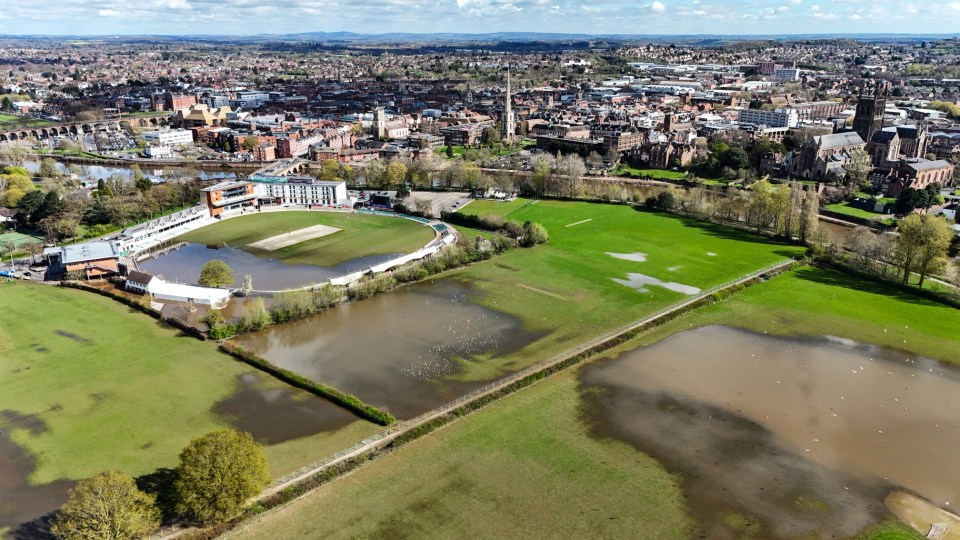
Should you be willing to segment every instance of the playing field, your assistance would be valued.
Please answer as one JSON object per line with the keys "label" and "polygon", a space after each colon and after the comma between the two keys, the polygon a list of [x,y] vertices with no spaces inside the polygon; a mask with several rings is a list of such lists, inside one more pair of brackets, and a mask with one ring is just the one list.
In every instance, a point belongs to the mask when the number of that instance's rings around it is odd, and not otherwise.
{"label": "playing field", "polygon": [[[259,256],[274,258],[290,264],[310,264],[320,266],[334,266],[343,262],[361,257],[397,253],[411,253],[421,248],[434,238],[434,231],[426,226],[410,220],[399,218],[349,213],[340,213],[316,211],[289,211],[285,212],[266,212],[232,218],[182,235],[179,240],[204,244],[225,244],[229,246],[243,248]],[[319,225],[335,228],[340,231],[321,237],[317,237],[274,250],[258,249],[249,244],[309,228]]]}
{"label": "playing field", "polygon": [[21,247],[29,243],[42,243],[44,239],[42,237],[30,235],[18,232],[14,232],[4,232],[0,233],[0,245],[5,243],[16,247]]}
{"label": "playing field", "polygon": [[565,374],[549,382],[528,389],[403,448],[281,510],[240,534],[240,538],[456,538],[468,535],[480,538],[687,538],[691,528],[677,480],[652,459],[621,443],[591,438],[578,418],[578,396],[575,377]]}
{"label": "playing field", "polygon": [[[270,442],[267,451],[273,473],[279,476],[348,445],[377,429],[372,425],[350,417],[334,428],[321,430],[323,413],[338,417],[343,411],[325,401],[286,386],[218,352],[212,343],[199,342],[117,302],[86,292],[45,286],[14,283],[0,285],[0,430],[36,459],[36,466],[27,477],[32,486],[60,479],[81,479],[111,468],[136,475],[175,465],[178,453],[192,438],[219,427],[243,428]],[[294,434],[276,430],[287,418],[313,427]],[[315,412],[303,417],[303,410]]]}
{"label": "playing field", "polygon": [[736,326],[759,332],[784,335],[829,335],[906,351],[960,365],[960,309],[955,308],[891,289],[883,284],[827,269],[804,267],[743,291],[725,301],[684,315],[657,329],[629,346],[649,343],[685,328],[714,324]]}
{"label": "playing field", "polygon": [[481,294],[477,302],[520,318],[529,330],[547,333],[544,338],[512,355],[468,363],[461,378],[477,380],[497,377],[501,372],[533,363],[653,313],[698,291],[718,285],[804,252],[800,247],[777,243],[769,239],[669,215],[636,211],[627,206],[519,199],[511,202],[475,201],[462,211],[473,214],[496,213],[520,222],[528,220],[541,223],[549,230],[549,243],[530,249],[518,249],[455,273],[453,277],[470,282]]}
{"label": "playing field", "polygon": [[[244,538],[369,537],[458,537],[468,533],[479,537],[548,538],[623,537],[640,538],[688,538],[692,527],[678,486],[683,480],[672,477],[648,457],[623,444],[592,437],[582,421],[576,371],[569,371],[528,388],[414,443],[258,521],[237,536]],[[960,311],[911,296],[886,292],[881,285],[828,270],[802,268],[742,291],[722,303],[688,313],[611,352],[610,356],[699,325],[722,324],[786,334],[841,336],[927,354],[955,361],[960,353]],[[858,534],[857,540],[920,539],[917,535],[891,518]]]}

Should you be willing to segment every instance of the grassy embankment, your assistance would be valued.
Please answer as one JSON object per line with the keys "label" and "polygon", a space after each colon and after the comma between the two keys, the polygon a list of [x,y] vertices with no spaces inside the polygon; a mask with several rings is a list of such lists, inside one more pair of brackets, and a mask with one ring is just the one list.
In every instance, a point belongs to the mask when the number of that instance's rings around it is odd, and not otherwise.
{"label": "grassy embankment", "polygon": [[684,315],[644,335],[626,347],[648,344],[688,327],[721,324],[780,335],[830,335],[901,350],[960,365],[960,310],[886,287],[880,283],[855,277],[833,270],[805,267],[780,276],[764,284],[750,288],[724,301]]}
{"label": "grassy embankment", "polygon": [[[190,439],[220,427],[230,427],[232,419],[216,414],[211,408],[236,394],[240,376],[252,382],[255,389],[270,395],[288,391],[292,408],[319,399],[275,381],[217,351],[212,344],[177,335],[176,331],[109,299],[74,290],[35,285],[0,283],[0,380],[4,381],[0,399],[0,410],[27,417],[42,427],[32,430],[6,419],[1,425],[13,441],[37,459],[37,465],[28,481],[36,485],[62,478],[81,479],[111,468],[135,475],[176,464],[177,455]],[[341,429],[266,446],[273,474],[279,477],[378,430],[375,425],[357,420]],[[341,414],[337,407],[329,404],[331,414]]]}
{"label": "grassy embankment", "polygon": [[28,129],[35,128],[44,127],[55,124],[55,122],[44,120],[7,114],[0,114],[0,130]]}
{"label": "grassy embankment", "polygon": [[[616,441],[592,439],[579,414],[576,371],[570,371],[506,398],[313,493],[286,508],[263,518],[238,535],[244,538],[411,536],[435,538],[461,535],[466,531],[481,537],[585,537],[684,538],[691,527],[676,479],[644,455]],[[710,324],[723,324],[782,334],[833,335],[892,346],[960,363],[960,311],[908,295],[887,292],[875,283],[827,270],[803,268],[754,286],[718,304],[681,316],[625,345],[623,349],[651,343],[688,328]],[[912,540],[921,538],[897,521],[889,519],[858,534],[857,540]]]}
{"label": "grassy embankment", "polygon": [[300,243],[274,251],[269,251],[247,248],[252,254],[277,259],[288,264],[309,264],[321,266],[333,266],[355,258],[393,253],[411,253],[421,248],[435,237],[433,230],[421,224],[405,219],[368,215],[314,211],[298,212],[267,212],[229,219],[180,236],[178,240],[206,244],[226,244],[232,247],[242,247],[250,243],[316,225],[328,225],[342,230],[329,235]]}
{"label": "grassy embankment", "polygon": [[[466,369],[459,377],[465,380],[489,379],[532,364],[683,300],[687,295],[651,285],[645,293],[613,281],[634,272],[669,282],[707,289],[801,253],[803,249],[733,230],[724,229],[671,215],[638,212],[627,206],[549,201],[516,200],[509,202],[476,201],[463,209],[466,214],[498,214],[520,222],[529,220],[543,224],[551,235],[548,243],[529,250],[514,250],[489,261],[454,272],[450,277],[471,283],[480,296],[475,300],[487,307],[518,317],[528,330],[547,333],[545,337],[515,353],[495,358],[474,358],[464,362]],[[644,254],[645,263],[616,258],[606,253]]]}

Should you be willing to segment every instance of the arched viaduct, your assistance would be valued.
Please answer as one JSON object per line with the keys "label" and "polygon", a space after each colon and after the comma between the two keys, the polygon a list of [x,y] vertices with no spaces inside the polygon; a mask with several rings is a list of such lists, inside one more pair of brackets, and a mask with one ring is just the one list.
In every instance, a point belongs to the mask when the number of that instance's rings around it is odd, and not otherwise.
{"label": "arched viaduct", "polygon": [[75,135],[108,131],[118,131],[122,129],[122,123],[127,123],[133,127],[148,127],[159,126],[166,123],[166,118],[136,118],[116,120],[103,120],[83,122],[59,124],[41,127],[19,128],[0,132],[0,142],[17,140],[36,139],[44,139],[56,136]]}

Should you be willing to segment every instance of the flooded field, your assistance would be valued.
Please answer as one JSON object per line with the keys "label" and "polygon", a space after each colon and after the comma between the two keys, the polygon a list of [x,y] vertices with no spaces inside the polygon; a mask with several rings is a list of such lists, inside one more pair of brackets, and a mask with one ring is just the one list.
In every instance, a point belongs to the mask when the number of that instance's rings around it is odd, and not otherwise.
{"label": "flooded field", "polygon": [[[265,445],[272,445],[299,438],[341,429],[358,420],[354,415],[328,401],[284,385],[268,383],[265,375],[248,373],[237,376],[235,393],[213,406],[211,411],[234,429],[251,433],[258,442]],[[61,480],[40,485],[30,485],[29,478],[36,466],[36,459],[12,441],[6,433],[15,429],[27,430],[33,435],[40,435],[48,430],[46,423],[37,417],[25,416],[9,410],[0,411],[0,531],[7,526],[14,531],[12,538],[45,538],[47,522],[45,516],[54,511],[67,500],[67,492],[76,483],[70,480]]]}
{"label": "flooded field", "polygon": [[855,534],[884,515],[883,498],[892,486],[903,486],[947,508],[960,504],[960,472],[955,465],[955,449],[960,441],[960,372],[930,360],[838,339],[779,338],[723,327],[706,327],[678,334],[659,343],[583,369],[581,379],[584,417],[596,436],[620,439],[657,458],[669,469],[681,476],[691,511],[708,538],[734,538],[754,530],[762,538],[843,537]]}
{"label": "flooded field", "polygon": [[[453,399],[484,383],[461,383],[453,379],[475,356],[488,357],[514,352],[539,339],[540,335],[525,331],[517,319],[480,306],[470,300],[472,293],[468,285],[448,279],[414,285],[354,304],[345,304],[332,311],[301,321],[275,326],[258,333],[241,336],[236,342],[242,347],[264,357],[279,366],[356,395],[368,403],[386,408],[399,418],[410,418]],[[503,374],[491,372],[491,380]]]}
{"label": "flooded field", "polygon": [[155,258],[143,260],[138,263],[141,270],[156,275],[163,275],[165,279],[183,283],[194,284],[199,277],[200,271],[206,262],[216,259],[222,260],[232,269],[234,276],[233,287],[241,287],[245,275],[252,275],[254,288],[258,290],[278,290],[323,282],[329,279],[352,273],[394,258],[403,254],[388,254],[357,258],[332,267],[325,267],[302,264],[288,264],[275,259],[259,257],[253,253],[240,249],[222,246],[210,246],[190,243]]}

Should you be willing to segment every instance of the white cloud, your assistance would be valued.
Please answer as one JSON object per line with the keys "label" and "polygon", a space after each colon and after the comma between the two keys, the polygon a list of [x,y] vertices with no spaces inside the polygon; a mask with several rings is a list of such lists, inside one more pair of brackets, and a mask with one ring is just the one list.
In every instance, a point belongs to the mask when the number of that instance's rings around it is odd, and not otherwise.
{"label": "white cloud", "polygon": [[821,8],[820,7],[819,5],[815,5],[811,6],[811,11],[814,12],[819,12]]}
{"label": "white cloud", "polygon": [[956,11],[960,11],[960,2],[953,2],[949,4],[949,6],[950,8]]}
{"label": "white cloud", "polygon": [[156,6],[160,8],[182,10],[188,10],[192,9],[192,7],[188,0],[154,0]]}
{"label": "white cloud", "polygon": [[100,9],[97,13],[98,16],[103,17],[116,17],[122,15],[119,11],[111,9]]}
{"label": "white cloud", "polygon": [[654,1],[651,5],[650,8],[653,12],[660,13],[662,13],[666,11],[666,7],[662,2],[658,1]]}

